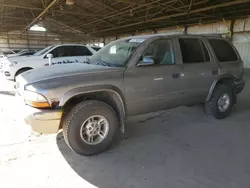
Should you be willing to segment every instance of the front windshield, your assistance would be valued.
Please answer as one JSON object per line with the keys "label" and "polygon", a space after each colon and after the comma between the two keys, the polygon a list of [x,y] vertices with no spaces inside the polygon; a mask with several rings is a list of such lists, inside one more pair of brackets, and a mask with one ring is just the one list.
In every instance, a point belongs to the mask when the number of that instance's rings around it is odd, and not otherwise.
{"label": "front windshield", "polygon": [[17,53],[17,54],[21,54],[27,51],[28,50],[22,50]]}
{"label": "front windshield", "polygon": [[89,63],[91,64],[95,64],[107,66],[116,67],[124,67],[129,59],[133,54],[138,47],[145,39],[128,39],[126,40],[119,40],[111,43],[104,47],[96,53],[91,57],[89,59]]}
{"label": "front windshield", "polygon": [[39,51],[32,55],[38,56],[42,55],[49,51],[50,50],[56,46],[51,45],[53,46],[49,46]]}

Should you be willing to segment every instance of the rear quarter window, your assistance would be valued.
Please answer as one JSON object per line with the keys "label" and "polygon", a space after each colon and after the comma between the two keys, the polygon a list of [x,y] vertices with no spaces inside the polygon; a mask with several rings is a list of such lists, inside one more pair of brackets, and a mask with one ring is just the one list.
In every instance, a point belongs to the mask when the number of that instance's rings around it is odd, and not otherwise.
{"label": "rear quarter window", "polygon": [[230,43],[225,40],[221,39],[209,39],[209,41],[212,47],[217,58],[220,62],[235,61],[239,60],[237,54],[233,48]]}

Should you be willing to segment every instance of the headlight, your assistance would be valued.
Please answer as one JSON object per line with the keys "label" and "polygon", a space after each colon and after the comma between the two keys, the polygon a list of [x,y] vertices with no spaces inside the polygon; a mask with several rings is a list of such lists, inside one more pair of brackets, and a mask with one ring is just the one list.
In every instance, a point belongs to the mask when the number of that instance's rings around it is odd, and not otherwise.
{"label": "headlight", "polygon": [[16,65],[18,63],[16,62],[9,62],[8,66],[9,64],[9,67],[12,67]]}
{"label": "headlight", "polygon": [[24,97],[25,103],[31,106],[39,108],[45,108],[50,107],[50,105],[47,99],[42,95],[38,93],[26,90],[24,92]]}

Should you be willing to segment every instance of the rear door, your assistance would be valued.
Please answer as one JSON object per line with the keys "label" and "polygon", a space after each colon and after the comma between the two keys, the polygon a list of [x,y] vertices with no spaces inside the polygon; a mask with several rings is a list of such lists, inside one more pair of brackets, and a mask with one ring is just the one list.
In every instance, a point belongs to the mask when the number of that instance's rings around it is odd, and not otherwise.
{"label": "rear door", "polygon": [[[144,114],[150,112],[157,111],[172,107],[177,106],[181,103],[182,93],[182,87],[181,80],[176,77],[176,73],[180,72],[180,65],[176,64],[175,57],[175,52],[173,43],[171,39],[166,38],[162,38],[153,41],[141,48],[139,52],[137,52],[139,55],[132,66],[128,67],[124,74],[125,92],[125,96],[126,98],[128,111],[130,115]],[[149,65],[148,62],[150,59],[154,61],[154,64]]]}
{"label": "rear door", "polygon": [[213,57],[205,38],[201,37],[184,36],[178,38],[179,46],[181,53],[182,60],[182,64],[180,67],[180,73],[183,87],[183,91],[185,94],[187,104],[192,103],[200,102],[205,100],[212,84],[218,75],[218,65],[213,61]]}
{"label": "rear door", "polygon": [[209,37],[208,40],[213,50],[217,61],[220,66],[220,73],[221,75],[226,74],[230,74],[236,77],[237,78],[241,78],[243,73],[243,63],[236,49],[230,42],[223,38],[221,38]]}

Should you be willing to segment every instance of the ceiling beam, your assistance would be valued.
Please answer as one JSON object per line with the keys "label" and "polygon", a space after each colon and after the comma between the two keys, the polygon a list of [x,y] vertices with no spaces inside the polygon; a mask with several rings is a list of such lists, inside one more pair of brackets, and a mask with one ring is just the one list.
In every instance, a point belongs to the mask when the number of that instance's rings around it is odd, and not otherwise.
{"label": "ceiling beam", "polygon": [[49,10],[57,4],[60,0],[53,0],[38,16],[31,22],[21,31],[20,35],[30,28],[31,27],[38,22],[38,20],[48,13]]}
{"label": "ceiling beam", "polygon": [[26,18],[22,17],[8,16],[4,16],[4,19],[8,19],[17,20],[33,20],[33,18]]}
{"label": "ceiling beam", "polygon": [[73,27],[66,24],[53,19],[49,19],[51,18],[47,19],[46,20],[55,24],[60,25],[63,27],[67,28],[72,31],[80,34],[84,34],[84,32],[78,29],[76,29]]}
{"label": "ceiling beam", "polygon": [[198,13],[208,11],[213,9],[226,7],[236,5],[250,2],[250,0],[236,0],[228,2],[227,2],[214,5],[192,10],[189,12],[185,12],[168,15],[154,18],[150,19],[145,22],[142,21],[133,23],[127,24],[120,26],[119,26],[115,28],[109,28],[105,29],[90,33],[91,34],[92,34],[109,31],[116,29],[119,29],[133,26],[141,24],[150,22],[154,22],[163,20],[177,17],[182,16]]}
{"label": "ceiling beam", "polygon": [[189,3],[188,11],[190,11],[195,0],[190,0],[190,5]]}
{"label": "ceiling beam", "polygon": [[[130,13],[130,12],[143,7],[146,7],[152,4],[161,1],[159,0],[154,0],[154,1],[147,3],[141,4],[137,6],[136,6],[133,8],[128,9],[124,11],[120,11],[120,12],[114,14],[110,14],[106,16],[104,16],[100,19],[96,19],[85,24],[80,25],[78,28],[82,27],[83,26],[89,25],[97,22],[102,21],[102,19],[106,19],[110,18],[117,17],[126,13]],[[178,1],[176,0],[172,0],[168,1],[168,4]]]}
{"label": "ceiling beam", "polygon": [[[170,8],[169,10],[169,8],[172,4],[166,6],[164,3],[163,5],[161,6],[165,8],[161,11],[154,13],[148,15],[147,17],[148,18],[143,20],[148,21],[146,20],[150,19],[157,16],[157,15],[165,13],[163,14],[167,14],[168,12],[175,11],[182,10],[181,12],[185,11],[181,9],[183,9],[187,8],[189,5],[182,6],[174,8]],[[125,23],[130,22],[138,20],[138,21],[142,19],[143,18],[144,18],[144,16],[142,17],[137,17],[133,19],[127,20],[120,22],[120,25],[127,24]],[[205,0],[195,3],[192,4],[194,5],[198,5],[203,4],[208,2],[210,0]]]}
{"label": "ceiling beam", "polygon": [[[79,15],[84,16],[82,15],[91,16],[103,17],[103,15],[93,13],[81,12],[75,12],[60,10],[52,10],[56,13],[67,14]],[[15,8],[24,9],[36,11],[43,11],[43,9],[41,8],[36,7],[24,6],[19,5],[3,4],[4,3],[0,4],[0,7],[4,7]]]}

